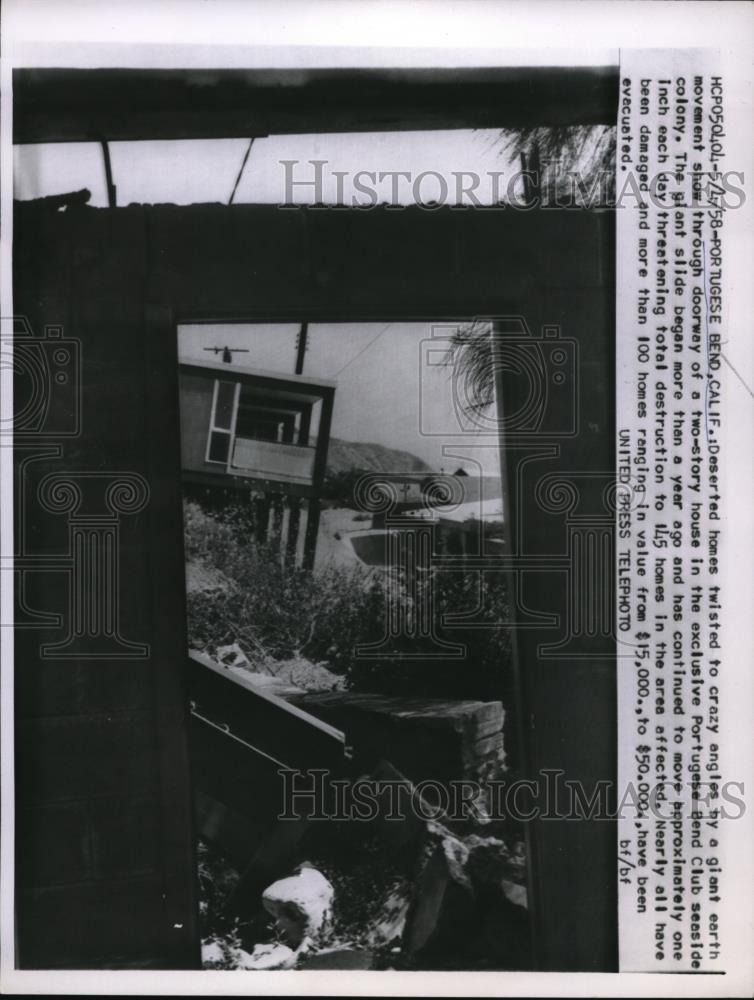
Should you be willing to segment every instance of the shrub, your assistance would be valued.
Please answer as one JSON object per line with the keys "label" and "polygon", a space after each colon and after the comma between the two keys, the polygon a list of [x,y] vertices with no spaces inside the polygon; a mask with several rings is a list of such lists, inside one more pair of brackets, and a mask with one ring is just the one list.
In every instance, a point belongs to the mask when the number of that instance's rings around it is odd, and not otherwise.
{"label": "shrub", "polygon": [[[413,610],[421,602],[431,603],[434,636],[421,639],[398,637],[392,642],[391,655],[375,658],[364,654],[352,657],[348,674],[349,684],[354,689],[392,694],[421,695],[452,698],[500,699],[510,694],[510,634],[506,624],[509,619],[507,590],[503,576],[481,575],[472,571],[442,569],[428,572],[413,589],[403,580],[394,581],[395,590],[390,600]],[[449,651],[438,647],[439,642],[462,647],[461,656],[448,656]],[[468,618],[467,623],[445,622],[446,616],[457,619]]]}
{"label": "shrub", "polygon": [[322,494],[323,499],[331,501],[340,506],[352,507],[354,503],[354,493],[356,485],[368,471],[352,467],[348,469],[337,471],[327,470],[324,478]]}
{"label": "shrub", "polygon": [[187,558],[196,560],[221,571],[232,584],[231,588],[188,594],[189,643],[195,648],[206,649],[236,641],[251,654],[258,651],[279,660],[303,653],[311,660],[326,660],[336,672],[345,672],[353,649],[358,642],[376,641],[382,633],[384,600],[379,579],[359,567],[349,571],[330,566],[315,574],[285,563],[274,543],[264,544],[254,541],[253,531],[239,518],[227,513],[223,523],[194,503],[184,503],[185,546]]}
{"label": "shrub", "polygon": [[[242,511],[225,510],[222,520],[209,514],[193,501],[185,503],[186,555],[223,572],[231,587],[187,595],[190,646],[211,651],[220,645],[237,642],[250,654],[282,660],[301,655],[315,662],[325,661],[353,690],[462,698],[502,698],[507,690],[509,647],[507,592],[502,577],[455,570],[432,570],[414,582],[358,566],[350,570],[330,565],[313,574],[283,562],[278,547],[254,542],[253,526]],[[435,638],[466,647],[462,658],[447,659],[439,655],[432,639],[397,634],[385,643],[390,609],[399,606],[408,617],[418,612],[420,603],[431,601],[434,607]],[[382,643],[381,657],[357,652],[357,646]],[[473,618],[472,627],[441,622],[446,615]]]}

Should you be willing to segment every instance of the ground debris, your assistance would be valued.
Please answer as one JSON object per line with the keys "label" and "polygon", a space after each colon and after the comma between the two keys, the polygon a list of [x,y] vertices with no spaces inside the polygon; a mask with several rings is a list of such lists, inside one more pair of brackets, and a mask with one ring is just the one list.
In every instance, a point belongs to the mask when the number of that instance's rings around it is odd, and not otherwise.
{"label": "ground debris", "polygon": [[293,948],[298,948],[307,937],[314,942],[321,940],[327,933],[332,923],[334,888],[327,879],[315,866],[304,863],[291,875],[275,882],[266,888],[262,895],[262,902],[266,910],[274,919],[279,932]]}

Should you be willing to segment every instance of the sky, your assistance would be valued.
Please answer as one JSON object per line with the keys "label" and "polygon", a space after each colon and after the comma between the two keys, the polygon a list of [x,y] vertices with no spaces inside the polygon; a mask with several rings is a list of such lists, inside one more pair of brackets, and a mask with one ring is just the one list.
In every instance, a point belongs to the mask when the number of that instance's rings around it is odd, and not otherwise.
{"label": "sky", "polygon": [[[303,374],[337,381],[332,428],[333,437],[380,444],[413,453],[437,471],[453,472],[461,465],[471,474],[498,475],[499,468],[496,435],[457,416],[452,370],[442,363],[450,334],[457,328],[455,324],[406,323],[310,324]],[[220,360],[203,348],[224,346],[249,349],[249,353],[234,354],[233,365],[286,373],[294,372],[298,324],[228,324],[219,326],[206,324],[179,327],[179,360]]]}
{"label": "sky", "polygon": [[[461,465],[473,474],[498,475],[496,436],[460,426],[456,411],[451,370],[441,362],[453,327],[445,323],[311,324],[304,374],[337,380],[332,435],[349,440],[376,443],[411,452],[437,471],[453,472]],[[269,137],[254,142],[234,198],[234,203],[278,203],[289,200],[282,160],[296,160],[303,171],[294,173],[293,180],[313,178],[308,160],[326,160],[322,175],[322,201],[349,199],[352,193],[351,180],[357,171],[410,171],[413,178],[429,170],[447,178],[449,202],[468,201],[468,195],[456,196],[454,173],[473,170],[482,179],[475,195],[488,204],[495,193],[487,174],[506,170],[508,159],[499,130],[454,130],[448,131],[326,134]],[[249,143],[245,138],[224,140],[110,143],[110,151],[118,204],[228,202]],[[14,148],[14,195],[20,199],[32,198],[89,187],[93,206],[107,205],[101,147],[96,143],[23,146]],[[183,359],[217,360],[203,349],[214,345],[249,348],[251,353],[236,355],[233,363],[285,373],[294,372],[297,326],[259,324],[185,327],[179,331],[179,353]],[[438,197],[437,180],[429,176],[419,190],[422,201]],[[319,199],[311,186],[294,188],[294,200],[305,204]],[[404,205],[415,201],[411,182],[400,186],[397,200]],[[346,172],[343,191],[338,193],[335,171]],[[388,201],[392,180],[377,188]]]}
{"label": "sky", "polygon": [[[458,173],[476,173],[481,180],[472,194],[482,204],[490,204],[505,194],[507,179],[514,173],[499,129],[459,130],[278,135],[255,139],[233,199],[235,203],[312,203],[317,201],[349,203],[363,197],[353,183],[359,171],[376,174],[374,182],[362,177],[362,184],[373,185],[379,200],[409,204],[419,200],[471,204],[471,194],[459,189]],[[118,205],[164,203],[229,202],[250,141],[245,139],[235,139],[110,142],[109,147]],[[14,197],[23,200],[89,188],[92,206],[108,205],[102,151],[98,143],[25,144],[14,148]],[[379,180],[378,174],[407,170],[415,181],[400,180],[394,193],[392,179]],[[325,161],[321,168],[312,167],[310,160]],[[315,187],[315,170],[319,170],[320,188]],[[339,182],[336,171],[346,174]],[[495,173],[505,175],[495,181]]]}

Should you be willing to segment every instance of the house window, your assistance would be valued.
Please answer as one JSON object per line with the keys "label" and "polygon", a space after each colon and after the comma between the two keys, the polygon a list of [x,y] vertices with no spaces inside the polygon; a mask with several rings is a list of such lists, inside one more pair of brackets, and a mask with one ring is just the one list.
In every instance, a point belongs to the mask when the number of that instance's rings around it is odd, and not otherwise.
{"label": "house window", "polygon": [[215,380],[214,385],[212,408],[206,454],[206,461],[227,466],[231,452],[232,441],[234,434],[240,384],[234,382]]}

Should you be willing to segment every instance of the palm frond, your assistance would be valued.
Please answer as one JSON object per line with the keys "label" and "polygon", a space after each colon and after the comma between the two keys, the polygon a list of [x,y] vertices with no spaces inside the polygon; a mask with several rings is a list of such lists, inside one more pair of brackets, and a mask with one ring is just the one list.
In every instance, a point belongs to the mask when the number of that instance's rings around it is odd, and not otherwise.
{"label": "palm frond", "polygon": [[495,402],[494,369],[491,334],[492,326],[488,321],[476,321],[460,327],[453,335],[443,362],[452,370],[452,377],[463,389],[458,395],[461,403],[471,411],[479,413],[488,409]]}
{"label": "palm frond", "polygon": [[[570,126],[564,127],[539,126],[501,131],[500,155],[505,155],[512,161],[519,158],[523,170],[537,177],[536,190],[524,193],[526,200],[538,194],[541,204],[585,208],[606,208],[615,204],[615,178],[616,128],[611,126]],[[483,412],[493,405],[495,400],[494,367],[491,322],[478,320],[462,326],[453,334],[444,362],[462,390],[455,395],[469,412]]]}
{"label": "palm frond", "polygon": [[500,153],[514,160],[520,160],[524,169],[538,176],[538,192],[542,205],[570,205],[588,208],[603,208],[612,206],[615,201],[615,175],[616,131],[615,126],[600,126],[526,127],[501,131]]}

